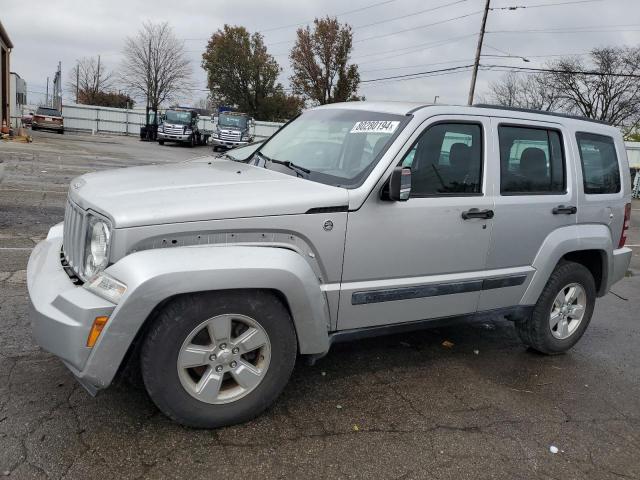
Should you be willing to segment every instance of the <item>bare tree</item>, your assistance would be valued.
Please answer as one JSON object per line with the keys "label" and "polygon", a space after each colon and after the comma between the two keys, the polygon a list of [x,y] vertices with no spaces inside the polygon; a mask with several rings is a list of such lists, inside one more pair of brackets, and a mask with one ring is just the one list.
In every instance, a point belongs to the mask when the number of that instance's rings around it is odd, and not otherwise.
{"label": "bare tree", "polygon": [[602,48],[592,50],[590,55],[591,65],[586,64],[577,58],[564,58],[550,65],[552,71],[547,76],[550,87],[557,93],[563,102],[566,110],[591,118],[601,120],[628,130],[637,128],[640,123],[640,48]]}
{"label": "bare tree", "polygon": [[293,74],[290,79],[293,92],[319,104],[326,104],[336,102],[359,99],[356,95],[360,79],[357,65],[348,63],[352,47],[352,28],[347,24],[340,24],[336,18],[327,17],[322,19],[315,19],[313,29],[309,27],[298,29],[296,42],[290,53],[290,57]]}
{"label": "bare tree", "polygon": [[492,82],[489,87],[490,91],[489,102],[495,104],[504,106],[533,109],[545,111],[557,110],[562,108],[562,102],[559,92],[552,88],[548,75],[539,74],[521,74],[513,72],[509,72],[502,77],[499,81]]}
{"label": "bare tree", "polygon": [[165,102],[175,99],[179,94],[190,90],[191,85],[190,81],[192,72],[190,62],[186,54],[183,41],[178,40],[167,22],[157,23],[145,22],[135,37],[128,37],[125,42],[124,57],[121,74],[122,81],[134,95],[147,99],[147,106],[156,111]]}
{"label": "bare tree", "polygon": [[94,105],[99,105],[99,101],[102,95],[111,90],[113,86],[113,77],[112,73],[108,71],[102,62],[100,56],[94,57],[85,57],[80,59],[73,70],[69,72],[69,77],[68,88],[78,103]]}
{"label": "bare tree", "polygon": [[609,123],[622,128],[626,133],[636,130],[640,127],[640,48],[603,48],[591,50],[588,63],[577,57],[566,57],[547,65],[544,72],[523,74],[509,73],[500,80],[490,85],[490,102],[500,105],[530,108],[577,114]]}

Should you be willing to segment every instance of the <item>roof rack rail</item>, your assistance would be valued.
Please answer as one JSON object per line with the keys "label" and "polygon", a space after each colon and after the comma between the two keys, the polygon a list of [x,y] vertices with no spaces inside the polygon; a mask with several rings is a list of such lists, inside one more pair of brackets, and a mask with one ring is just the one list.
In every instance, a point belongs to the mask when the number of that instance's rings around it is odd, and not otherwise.
{"label": "roof rack rail", "polygon": [[484,108],[489,108],[499,110],[512,111],[528,113],[532,113],[551,116],[566,118],[601,124],[611,126],[610,122],[607,122],[578,115],[574,115],[562,113],[546,111],[524,108],[503,106],[499,105],[483,104],[474,104],[473,107]]}

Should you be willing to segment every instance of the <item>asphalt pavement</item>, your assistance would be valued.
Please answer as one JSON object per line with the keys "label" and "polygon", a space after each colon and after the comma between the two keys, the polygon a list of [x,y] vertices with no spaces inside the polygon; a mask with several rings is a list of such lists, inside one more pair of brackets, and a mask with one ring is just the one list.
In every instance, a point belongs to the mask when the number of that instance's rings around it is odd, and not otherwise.
{"label": "asphalt pavement", "polygon": [[578,345],[566,355],[545,357],[522,347],[511,323],[500,319],[338,345],[312,368],[299,362],[283,395],[266,414],[247,424],[210,431],[187,429],[172,423],[159,413],[142,389],[122,382],[92,398],[80,387],[59,360],[35,346],[30,331],[25,274],[28,255],[50,226],[62,221],[67,188],[71,178],[87,171],[180,160],[209,153],[210,149],[148,144],[133,138],[50,134],[37,131],[32,144],[0,143],[0,157],[5,163],[5,180],[0,186],[0,477],[24,479],[251,478],[508,479],[640,479],[640,202],[634,202],[629,244],[635,245],[632,265],[627,277],[598,302],[591,325]]}

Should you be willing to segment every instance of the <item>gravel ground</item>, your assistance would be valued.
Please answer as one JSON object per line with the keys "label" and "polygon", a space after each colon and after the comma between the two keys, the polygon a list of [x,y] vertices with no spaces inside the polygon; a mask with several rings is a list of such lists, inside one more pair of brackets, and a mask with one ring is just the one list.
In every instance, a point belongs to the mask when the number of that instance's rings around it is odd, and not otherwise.
{"label": "gravel ground", "polygon": [[[121,383],[91,398],[57,359],[37,348],[30,335],[25,269],[32,246],[47,234],[48,227],[62,220],[67,185],[72,177],[87,171],[184,159],[210,152],[206,148],[193,149],[142,143],[132,138],[59,135],[38,132],[32,144],[0,143],[0,158],[6,162],[6,179],[0,186],[0,474],[12,478],[214,478],[219,477],[314,478],[593,479],[640,478],[640,263],[640,248],[636,247],[630,274],[597,304],[592,324],[581,341],[569,354],[546,358],[522,347],[510,322],[497,320],[338,345],[312,368],[299,363],[282,397],[265,415],[247,424],[213,431],[196,431],[175,425],[160,414],[141,389]],[[640,203],[635,202],[629,244],[640,245]],[[446,339],[454,344],[449,349],[441,345]]]}

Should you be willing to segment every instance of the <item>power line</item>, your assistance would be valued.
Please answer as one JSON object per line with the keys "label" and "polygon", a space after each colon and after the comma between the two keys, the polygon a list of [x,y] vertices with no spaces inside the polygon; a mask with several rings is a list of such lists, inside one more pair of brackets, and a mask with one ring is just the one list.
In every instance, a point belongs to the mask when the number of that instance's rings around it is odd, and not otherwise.
{"label": "power line", "polygon": [[[468,34],[462,36],[445,39],[440,41],[427,43],[395,50],[388,50],[383,52],[361,55],[355,58],[360,58],[376,56],[376,60],[371,60],[364,62],[356,62],[360,65],[372,63],[377,63],[381,60],[398,57],[418,52],[422,52],[434,48],[454,43],[466,38],[474,37],[478,34]],[[389,53],[385,56],[379,56]]]}
{"label": "power line", "polygon": [[491,68],[501,68],[506,69],[509,71],[518,71],[541,72],[565,74],[576,74],[594,76],[625,77],[623,78],[640,78],[640,74],[618,73],[605,73],[596,71],[580,70],[570,70],[547,68],[525,67],[521,67],[506,65],[481,65],[484,69]]}
{"label": "power line", "polygon": [[400,75],[363,80],[359,83],[368,83],[381,81],[386,80],[395,80],[400,79],[420,76],[435,73],[450,72],[462,69],[467,69],[474,66],[472,64],[466,65],[428,71],[426,71],[409,74]]}
{"label": "power line", "polygon": [[546,7],[551,7],[567,5],[579,4],[599,2],[604,0],[571,0],[573,1],[559,2],[550,3],[527,5],[510,6],[500,7],[493,7],[489,10],[507,10],[512,11],[520,9],[526,9]]}
{"label": "power line", "polygon": [[[336,17],[340,17],[351,14],[370,9],[383,5],[395,2],[398,0],[383,0],[385,1],[379,2],[355,9],[339,13],[334,15]],[[303,26],[313,22],[315,19],[303,21],[300,22],[259,30],[256,32],[262,33],[280,30],[290,28]],[[199,37],[195,38],[184,38],[185,41],[196,41],[207,40],[211,37]],[[275,45],[284,43],[288,43],[291,41],[282,41],[280,42],[271,43],[267,45]]]}
{"label": "power line", "polygon": [[387,34],[377,35],[356,40],[352,43],[359,43],[365,41],[383,38],[421,29],[450,22],[461,19],[480,14],[482,10],[477,11],[455,17],[450,18],[439,21],[410,28],[388,33]]}
{"label": "power line", "polygon": [[[360,42],[393,36],[411,31],[419,30],[433,26],[439,25],[453,21],[473,16],[483,12],[480,10],[474,12],[426,24],[380,35],[375,35],[359,39],[353,41],[354,44]],[[271,46],[283,44],[294,43],[296,40],[284,40],[282,41],[269,43],[267,46]],[[376,23],[385,23],[394,19],[382,21]],[[457,4],[461,2],[453,2]],[[448,6],[453,4],[449,4]]]}
{"label": "power line", "polygon": [[[339,17],[377,7],[378,6],[395,2],[397,0],[386,0],[381,2],[380,2],[363,7],[356,9],[336,14],[333,16]],[[315,20],[308,20],[297,23],[285,25],[261,30],[257,31],[261,33],[279,30],[289,28],[301,26],[305,25],[314,21]]]}
{"label": "power line", "polygon": [[401,19],[412,17],[447,7],[466,2],[467,0],[457,0],[452,2],[434,7],[427,9],[396,17],[375,22],[363,25],[359,25],[352,28],[355,30],[390,22]]}
{"label": "power line", "polygon": [[456,60],[441,62],[432,63],[426,64],[414,65],[391,67],[386,67],[374,69],[359,71],[360,74],[382,71],[398,70],[411,68],[426,67],[456,63],[469,62],[474,60],[472,59],[462,59],[460,60]]}
{"label": "power line", "polygon": [[614,30],[619,32],[630,31],[634,31],[638,28],[640,28],[640,24],[623,24],[619,25],[600,25],[576,27],[571,28],[559,27],[543,29],[529,29],[507,30],[489,30],[485,33],[586,33],[602,31],[610,31],[610,29],[614,29],[632,27],[634,30]]}
{"label": "power line", "polygon": [[364,85],[363,88],[368,88],[382,86],[390,84],[395,82],[408,81],[412,80],[429,78],[433,77],[451,75],[468,72],[473,66],[468,67],[463,69],[452,71],[438,72],[412,77],[389,80],[372,83]]}

